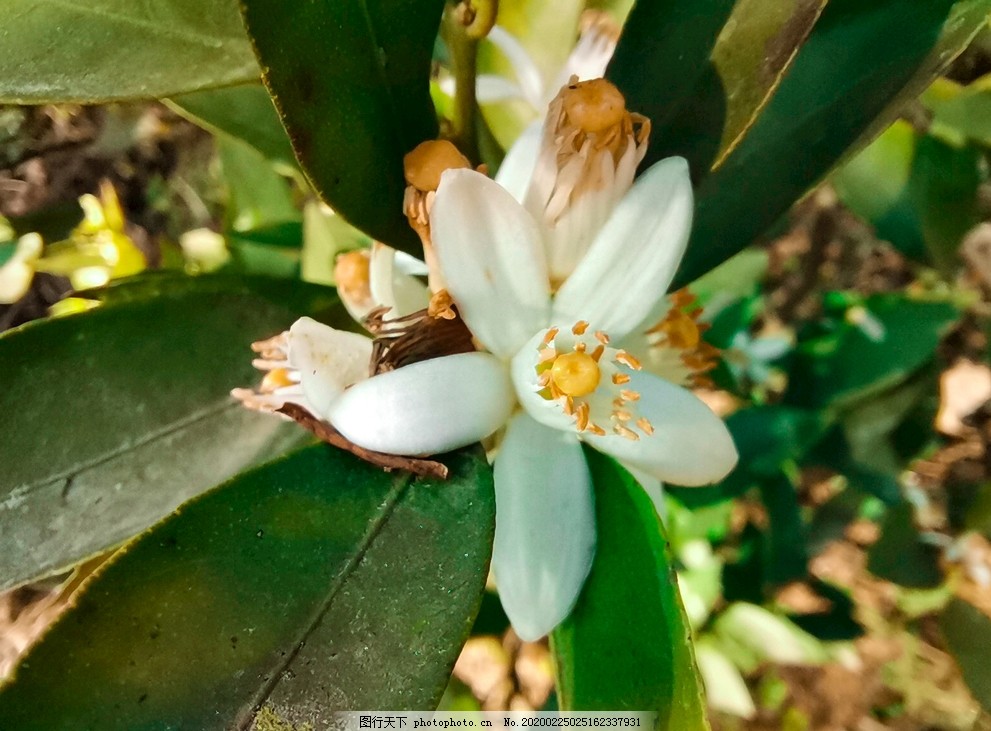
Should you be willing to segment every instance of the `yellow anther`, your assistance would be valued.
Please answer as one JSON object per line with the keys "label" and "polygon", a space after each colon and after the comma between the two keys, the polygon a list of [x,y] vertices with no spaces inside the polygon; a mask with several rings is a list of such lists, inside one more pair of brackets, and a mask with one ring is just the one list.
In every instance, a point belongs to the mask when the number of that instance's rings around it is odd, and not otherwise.
{"label": "yellow anther", "polygon": [[290,386],[294,384],[293,380],[290,377],[288,368],[277,368],[266,372],[259,390],[264,393],[269,393],[274,391],[279,388]]}
{"label": "yellow anther", "polygon": [[636,423],[639,428],[648,436],[654,434],[654,428],[651,422],[647,418],[643,417],[638,419]]}
{"label": "yellow anther", "polygon": [[639,436],[635,432],[621,425],[617,424],[613,429],[614,433],[632,441],[639,441]]}
{"label": "yellow anther", "polygon": [[455,319],[457,315],[453,308],[454,303],[452,298],[446,289],[442,289],[432,295],[427,307],[428,316],[434,319],[440,319],[451,320]]}
{"label": "yellow anther", "polygon": [[542,345],[545,346],[549,345],[556,337],[560,329],[556,327],[552,327],[546,332],[544,337],[542,341]]}
{"label": "yellow anther", "polygon": [[695,348],[699,345],[700,337],[700,331],[697,323],[689,314],[676,310],[672,310],[659,326],[660,331],[666,336],[667,342],[670,346],[681,349]]}
{"label": "yellow anther", "polygon": [[609,345],[610,339],[608,335],[602,331],[595,331],[594,336],[602,345]]}
{"label": "yellow anther", "polygon": [[621,422],[626,422],[631,421],[633,417],[632,413],[626,410],[616,410],[613,415]]}
{"label": "yellow anther", "polygon": [[366,296],[370,296],[369,259],[367,251],[357,250],[340,255],[335,262],[334,275],[338,288],[352,297],[359,298]]}
{"label": "yellow anther", "polygon": [[625,389],[620,392],[621,396],[625,401],[634,402],[640,400],[640,395],[638,392],[631,390]]}
{"label": "yellow anther", "polygon": [[616,385],[622,385],[630,382],[631,378],[628,374],[618,372],[613,374],[612,378],[612,382]]}
{"label": "yellow anther", "polygon": [[553,384],[564,394],[575,397],[585,396],[595,391],[602,376],[598,364],[587,353],[571,352],[560,356],[555,360],[551,369]]}
{"label": "yellow anther", "polygon": [[599,426],[593,423],[590,423],[587,428],[587,431],[589,431],[596,435],[601,436],[606,436],[606,431]]}
{"label": "yellow anther", "polygon": [[604,79],[594,79],[588,81],[572,83],[562,92],[565,113],[572,124],[587,133],[600,132],[620,123],[626,114],[625,99],[618,89],[612,84]]}
{"label": "yellow anther", "polygon": [[586,321],[579,321],[574,325],[572,329],[572,333],[579,336],[584,334],[589,326],[589,323]]}
{"label": "yellow anther", "polygon": [[584,431],[588,428],[590,415],[590,405],[586,402],[582,402],[577,406],[576,417],[576,425],[579,431]]}
{"label": "yellow anther", "polygon": [[404,156],[403,160],[405,177],[408,184],[421,191],[437,191],[442,173],[450,169],[471,168],[470,163],[451,142],[444,140],[428,140],[420,144]]}
{"label": "yellow anther", "polygon": [[585,353],[587,348],[586,343],[582,341],[580,341],[575,344],[574,349],[577,352],[581,353]]}
{"label": "yellow anther", "polygon": [[621,350],[616,353],[615,358],[616,361],[634,370],[638,371],[642,369],[642,366],[639,360],[629,353],[623,350]]}

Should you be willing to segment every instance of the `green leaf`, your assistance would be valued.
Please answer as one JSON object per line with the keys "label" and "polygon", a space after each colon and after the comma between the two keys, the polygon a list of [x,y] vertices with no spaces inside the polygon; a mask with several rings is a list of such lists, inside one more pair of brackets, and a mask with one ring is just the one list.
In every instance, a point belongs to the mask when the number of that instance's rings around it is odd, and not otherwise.
{"label": "green leaf", "polygon": [[919,135],[908,122],[898,121],[874,142],[846,165],[833,179],[841,199],[857,213],[873,224],[879,237],[889,240],[903,253],[925,263],[934,262],[945,271],[952,272],[958,264],[957,250],[966,232],[980,220],[978,208],[978,189],[984,177],[981,171],[982,156],[975,146],[950,144],[933,135]]}
{"label": "green leaf", "polygon": [[964,137],[969,138],[986,146],[991,145],[991,76],[985,75],[963,88],[948,79],[938,80],[923,97],[922,101],[933,113],[932,128],[934,133],[949,137]]}
{"label": "green leaf", "polygon": [[726,421],[740,456],[738,466],[720,483],[712,487],[690,488],[667,486],[667,490],[686,506],[697,507],[727,500],[737,496],[768,478],[777,478],[785,465],[803,457],[824,434],[829,422],[821,413],[777,405],[744,408],[730,415]]}
{"label": "green leaf", "polygon": [[762,555],[765,562],[763,578],[767,584],[780,585],[806,577],[808,560],[807,541],[807,531],[802,515],[797,492],[793,483],[785,474],[781,473],[760,483],[761,499],[766,509],[769,525],[765,535],[765,545]]}
{"label": "green leaf", "polygon": [[826,0],[791,0],[769,3],[759,0],[708,0],[694,3],[638,2],[630,14],[606,76],[626,94],[628,107],[649,117],[652,122],[652,141],[645,160],[645,166],[672,154],[688,158],[696,179],[726,155],[734,147],[763,108],[819,16]]}
{"label": "green leaf", "polygon": [[950,651],[956,660],[962,671],[964,679],[975,698],[986,712],[991,712],[991,666],[988,662],[988,647],[991,647],[991,617],[970,603],[956,597],[947,606],[940,617],[940,626]]}
{"label": "green leaf", "polygon": [[791,204],[827,173],[851,146],[865,144],[901,111],[899,104],[922,91],[939,71],[986,22],[991,0],[936,0],[907,4],[899,0],[831,0],[776,92],[747,134],[719,168],[700,181],[696,192],[697,208],[693,238],[672,288],[683,286],[751,243],[787,211]]}
{"label": "green leaf", "polygon": [[275,171],[268,159],[250,145],[239,140],[221,137],[217,141],[218,152],[229,193],[228,208],[226,214],[228,228],[241,232],[290,221],[300,221],[301,215],[294,205],[288,181]]}
{"label": "green leaf", "polygon": [[902,383],[932,359],[940,339],[960,317],[960,311],[950,303],[912,300],[896,293],[870,297],[860,306],[847,311],[846,321],[840,325],[837,332],[802,344],[796,351],[786,399],[791,404],[808,408],[845,408],[860,400]]}
{"label": "green leaf", "polygon": [[596,504],[597,548],[593,567],[572,614],[552,634],[552,645],[557,658],[559,704],[566,710],[647,710],[659,712],[659,729],[708,729],[701,685],[694,659],[691,638],[664,532],[652,502],[632,476],[610,458],[587,448],[585,452],[595,486]]}
{"label": "green leaf", "polygon": [[250,145],[270,160],[295,167],[295,157],[288,137],[267,90],[260,84],[245,84],[237,86],[199,91],[165,100],[166,104],[175,111],[196,124],[215,134],[231,136]]}
{"label": "green leaf", "polygon": [[288,722],[323,728],[335,710],[376,708],[432,710],[440,698],[478,608],[487,574],[494,524],[494,500],[491,471],[480,447],[444,457],[453,475],[448,481],[418,480],[403,472],[390,473],[326,445],[317,445],[246,474],[190,502],[120,552],[20,664],[11,683],[0,690],[0,727],[22,731],[79,728],[119,729],[186,728],[206,731],[245,727],[259,708]]}
{"label": "green leaf", "polygon": [[415,0],[400,4],[369,0],[354,0],[286,5],[282,0],[242,0],[242,12],[264,72],[264,80],[273,97],[298,159],[315,189],[341,215],[374,238],[415,254],[420,246],[401,209],[405,185],[401,158],[421,141],[437,136],[437,125],[429,92],[431,56],[443,6],[442,0]]}
{"label": "green leaf", "polygon": [[337,254],[350,250],[369,247],[372,242],[367,236],[353,227],[332,211],[316,201],[312,201],[305,206],[303,214],[303,248],[301,254],[301,275],[305,281],[323,284],[335,284],[334,267]]}
{"label": "green leaf", "polygon": [[943,582],[943,575],[939,567],[939,550],[936,546],[923,542],[914,522],[914,509],[909,503],[890,507],[883,522],[881,538],[868,550],[868,570],[879,577],[906,587],[920,589],[938,587]]}
{"label": "green leaf", "polygon": [[149,276],[100,291],[105,304],[84,314],[33,323],[0,336],[0,370],[5,376],[0,399],[0,441],[5,447],[0,479],[0,532],[8,549],[0,553],[0,587],[9,587],[42,574],[55,572],[133,536],[189,498],[248,467],[309,439],[303,431],[272,417],[246,411],[228,396],[230,388],[255,384],[259,376],[251,366],[250,342],[279,332],[301,315],[311,314],[336,323],[350,323],[332,289],[260,280],[237,280],[220,277]]}
{"label": "green leaf", "polygon": [[56,102],[101,102],[133,98],[150,99],[211,87],[257,80],[260,73],[238,15],[235,0],[204,2],[200,0],[157,0],[153,2],[132,2],[128,0],[19,0],[16,6],[7,6],[0,46],[0,103],[33,104]]}

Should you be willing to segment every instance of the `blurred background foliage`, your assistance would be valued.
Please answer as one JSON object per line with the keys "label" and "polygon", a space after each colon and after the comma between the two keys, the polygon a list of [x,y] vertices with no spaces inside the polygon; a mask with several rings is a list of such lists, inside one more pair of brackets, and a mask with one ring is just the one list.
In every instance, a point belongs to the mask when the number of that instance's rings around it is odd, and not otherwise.
{"label": "blurred background foliage", "polygon": [[[991,32],[984,30],[937,81],[898,108],[898,119],[787,212],[722,209],[720,200],[700,210],[700,236],[713,238],[737,225],[746,239],[777,219],[771,231],[689,285],[705,310],[706,340],[724,354],[704,398],[726,418],[741,452],[740,468],[710,488],[668,490],[665,520],[714,726],[729,729],[954,729],[991,728],[991,379],[988,348],[991,335]],[[164,293],[203,273],[258,275],[333,286],[335,255],[367,245],[371,239],[321,203],[302,172],[264,87],[251,83],[173,95],[161,103],[52,104],[0,107],[0,329],[141,296],[125,282],[102,292],[87,291],[142,272]],[[519,643],[489,591],[442,703],[450,709],[555,707],[547,645]],[[531,58],[547,96],[572,47],[583,11],[605,12],[618,24],[630,9],[629,2],[503,1],[498,22]],[[732,164],[718,164],[739,142],[731,135],[686,151],[678,135],[707,113],[698,107],[715,74],[723,86],[735,83],[717,52],[705,74],[673,78],[667,117],[653,120],[667,142],[655,154],[688,154],[697,172],[730,199],[739,192]],[[7,565],[0,608],[0,674],[12,663],[69,596],[62,573],[40,583],[23,581],[67,566],[58,559]],[[536,104],[520,98],[482,104],[480,155],[495,168],[507,144],[539,114]],[[109,542],[74,545],[75,556],[97,554],[234,470],[199,474],[184,494],[170,495]],[[231,462],[240,469],[306,441],[273,425]],[[269,291],[251,327],[276,330],[280,317],[319,309],[318,293],[287,302]],[[442,117],[453,103],[445,79],[449,49],[437,43],[431,94]],[[495,43],[479,46],[479,71],[513,78],[519,69]],[[759,123],[739,152],[765,155],[767,181],[795,174],[776,167],[779,146],[762,149]],[[182,328],[150,307],[130,327],[158,329],[163,350]],[[99,377],[125,383],[126,362],[113,362]],[[251,80],[254,67],[230,63],[232,81]],[[705,271],[700,254],[686,265],[685,282]],[[233,41],[216,51],[242,61],[246,50]],[[243,354],[233,349],[216,367],[234,369]],[[58,424],[35,424],[65,440],[72,440]],[[210,291],[202,291],[198,307],[211,308]],[[162,78],[162,95],[181,90]],[[207,324],[202,343],[218,337]],[[809,169],[809,183],[827,171]],[[609,73],[622,78],[622,60]]]}

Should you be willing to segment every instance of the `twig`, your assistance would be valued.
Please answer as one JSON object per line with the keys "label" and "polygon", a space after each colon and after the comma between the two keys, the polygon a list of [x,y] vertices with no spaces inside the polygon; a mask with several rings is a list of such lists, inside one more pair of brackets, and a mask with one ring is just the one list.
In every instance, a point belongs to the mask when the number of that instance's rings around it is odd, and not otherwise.
{"label": "twig", "polygon": [[403,469],[418,475],[444,480],[448,478],[449,472],[446,466],[436,461],[382,453],[365,449],[351,442],[328,423],[318,419],[298,404],[287,403],[276,411],[290,417],[324,442],[345,450],[366,461],[388,470]]}

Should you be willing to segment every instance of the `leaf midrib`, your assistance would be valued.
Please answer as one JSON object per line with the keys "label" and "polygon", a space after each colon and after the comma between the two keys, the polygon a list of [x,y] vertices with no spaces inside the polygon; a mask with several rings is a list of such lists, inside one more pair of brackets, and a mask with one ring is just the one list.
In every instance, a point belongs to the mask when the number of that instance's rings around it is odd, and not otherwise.
{"label": "leaf midrib", "polygon": [[[25,498],[36,490],[55,482],[69,480],[87,471],[106,464],[123,455],[176,433],[197,423],[230,409],[241,408],[237,403],[225,399],[207,407],[190,413],[156,430],[149,431],[140,437],[112,449],[103,452],[87,460],[76,463],[58,472],[44,476],[32,482],[20,484],[4,490],[1,494],[9,496],[16,494]],[[0,513],[7,509],[4,503],[0,502]]]}
{"label": "leaf midrib", "polygon": [[246,713],[246,717],[237,720],[236,728],[243,731],[249,728],[259,710],[279,685],[284,671],[291,665],[305,644],[306,640],[318,629],[340,591],[348,581],[360,564],[389,519],[412,481],[412,476],[409,472],[397,475],[390,490],[383,501],[377,517],[370,524],[361,538],[357,549],[349,558],[344,567],[329,587],[326,597],[314,613],[312,618],[293,644],[291,650],[277,662],[269,676],[270,680],[262,686]]}

